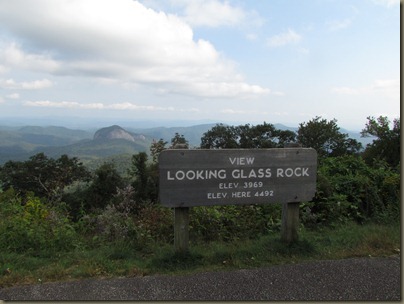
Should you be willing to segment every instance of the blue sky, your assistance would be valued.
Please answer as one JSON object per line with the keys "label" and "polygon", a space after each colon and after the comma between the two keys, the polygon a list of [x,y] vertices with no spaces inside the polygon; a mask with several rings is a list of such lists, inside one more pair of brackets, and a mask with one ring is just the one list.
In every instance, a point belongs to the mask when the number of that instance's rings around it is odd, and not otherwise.
{"label": "blue sky", "polygon": [[337,119],[339,126],[351,130],[361,130],[366,124],[368,116],[387,116],[392,120],[400,116],[400,2],[396,0],[273,0],[269,1],[257,0],[158,0],[0,0],[0,119],[23,117],[36,118],[51,117],[63,120],[68,117],[114,121],[117,125],[122,120],[189,120],[190,124],[204,120],[241,123],[281,123],[295,127],[318,116],[328,119]]}

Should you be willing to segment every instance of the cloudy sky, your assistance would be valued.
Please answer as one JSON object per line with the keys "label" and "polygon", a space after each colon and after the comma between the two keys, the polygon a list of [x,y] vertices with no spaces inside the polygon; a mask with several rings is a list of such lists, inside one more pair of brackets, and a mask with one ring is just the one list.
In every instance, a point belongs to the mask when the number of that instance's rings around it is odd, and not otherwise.
{"label": "cloudy sky", "polygon": [[359,131],[365,126],[368,116],[388,116],[391,120],[400,116],[400,4],[399,0],[177,0],[0,0],[0,119],[15,117],[57,117],[62,121],[65,117],[104,118],[120,120],[190,120],[190,124],[203,120],[246,123],[282,123],[292,127],[318,116],[328,119],[337,119],[340,127]]}

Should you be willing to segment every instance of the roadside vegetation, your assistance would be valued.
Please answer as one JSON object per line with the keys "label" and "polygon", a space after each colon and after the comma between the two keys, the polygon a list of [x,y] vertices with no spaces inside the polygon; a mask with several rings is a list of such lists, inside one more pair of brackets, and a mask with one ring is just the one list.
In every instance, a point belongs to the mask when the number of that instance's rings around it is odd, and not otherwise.
{"label": "roadside vegetation", "polygon": [[297,132],[277,130],[272,124],[232,126],[216,125],[201,138],[201,148],[208,149],[230,148],[281,148],[290,143],[298,143],[305,147],[314,147],[319,155],[316,195],[312,201],[300,203],[299,241],[289,244],[280,241],[281,204],[230,206],[195,207],[190,209],[190,252],[182,254],[174,253],[173,210],[160,205],[158,201],[158,156],[161,151],[179,144],[187,145],[187,140],[176,132],[170,144],[161,140],[152,143],[149,154],[143,152],[133,155],[126,174],[119,173],[113,163],[104,163],[94,170],[89,170],[76,158],[70,158],[66,155],[54,160],[41,153],[24,162],[8,161],[0,169],[0,287],[22,284],[97,277],[138,276],[154,274],[237,269],[322,259],[338,259],[352,257],[387,256],[400,253],[401,200],[400,193],[400,120],[395,120],[391,123],[386,117],[370,118],[362,132],[363,136],[373,136],[374,142],[366,147],[339,131],[336,120],[330,121],[317,117],[300,125]]}

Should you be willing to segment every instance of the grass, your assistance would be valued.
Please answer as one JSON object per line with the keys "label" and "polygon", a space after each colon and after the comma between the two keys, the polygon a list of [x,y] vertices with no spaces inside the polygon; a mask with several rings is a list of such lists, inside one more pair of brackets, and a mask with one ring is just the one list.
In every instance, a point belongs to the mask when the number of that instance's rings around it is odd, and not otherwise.
{"label": "grass", "polygon": [[105,245],[95,249],[77,248],[72,251],[53,255],[33,256],[28,254],[2,253],[0,257],[0,287],[4,287],[23,284],[36,284],[53,281],[75,280],[87,278],[102,278],[142,276],[156,274],[169,274],[173,275],[196,272],[253,268],[312,260],[333,259],[341,259],[353,257],[388,256],[400,253],[400,224],[387,226],[372,224],[360,225],[352,223],[333,228],[325,228],[313,230],[307,230],[303,228],[299,231],[299,241],[288,245],[281,242],[279,233],[272,233],[254,240],[241,240],[229,243],[212,242],[208,243],[191,243],[189,252],[181,254],[174,251],[172,244],[156,244],[144,251],[139,251],[124,245]]}

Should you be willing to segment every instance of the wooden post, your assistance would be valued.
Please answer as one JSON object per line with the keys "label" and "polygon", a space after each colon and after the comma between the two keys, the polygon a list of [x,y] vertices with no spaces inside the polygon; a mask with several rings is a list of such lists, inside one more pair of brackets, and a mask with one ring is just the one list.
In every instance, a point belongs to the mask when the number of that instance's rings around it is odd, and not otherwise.
{"label": "wooden post", "polygon": [[174,208],[174,246],[176,252],[188,252],[189,234],[189,207],[180,207],[178,208]]}
{"label": "wooden post", "polygon": [[[174,209],[174,248],[177,253],[183,253],[188,251],[189,237],[189,207],[178,207]],[[173,147],[175,149],[188,149],[188,145],[184,144],[178,144]]]}
{"label": "wooden post", "polygon": [[[288,243],[294,242],[298,240],[299,215],[299,202],[294,202],[292,203],[284,203],[282,206],[282,215],[281,238],[282,241]],[[302,145],[298,143],[287,143],[284,148],[301,147]]]}
{"label": "wooden post", "polygon": [[288,243],[294,242],[298,240],[299,215],[299,202],[295,203],[284,203],[282,206],[282,215],[281,238],[282,241]]}

